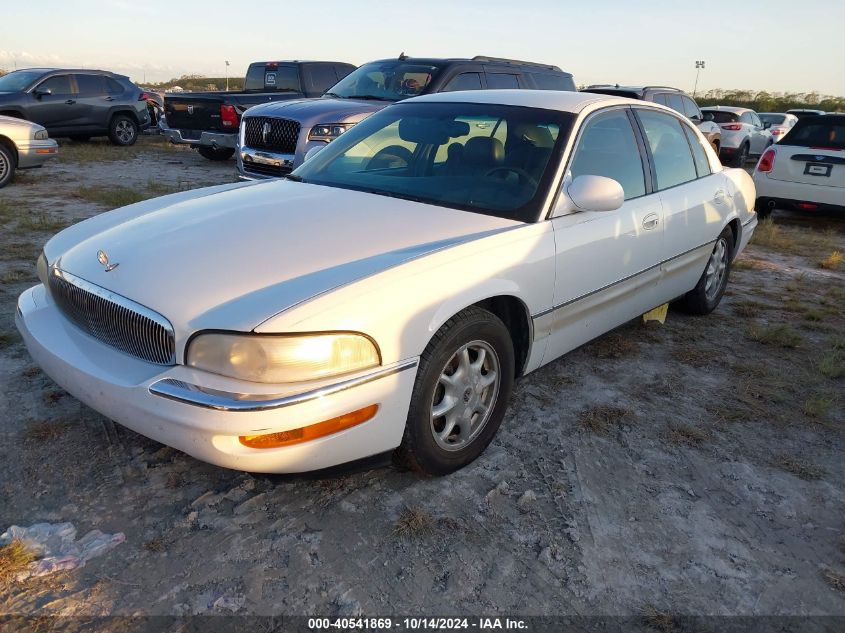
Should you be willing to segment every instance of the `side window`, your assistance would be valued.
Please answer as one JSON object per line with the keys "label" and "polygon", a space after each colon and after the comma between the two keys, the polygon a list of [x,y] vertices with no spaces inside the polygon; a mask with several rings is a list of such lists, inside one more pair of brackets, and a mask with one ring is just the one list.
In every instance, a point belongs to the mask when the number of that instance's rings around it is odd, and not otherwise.
{"label": "side window", "polygon": [[466,90],[482,90],[482,85],[480,73],[474,72],[469,72],[467,73],[463,73],[453,77],[443,89],[444,92]]}
{"label": "side window", "polygon": [[682,126],[686,135],[691,148],[697,173],[699,178],[706,176],[711,174],[710,164],[705,150],[697,136],[693,131],[686,126]]}
{"label": "side window", "polygon": [[518,76],[513,74],[499,73],[486,73],[487,85],[489,89],[519,89],[519,85]]}
{"label": "side window", "polygon": [[756,113],[749,113],[751,116],[753,126],[754,125],[757,127],[762,127],[762,123],[759,117]]}
{"label": "side window", "polygon": [[684,112],[688,118],[692,119],[693,118],[703,119],[701,112],[697,105],[691,98],[685,96],[682,97],[684,105]]}
{"label": "side window", "polygon": [[683,115],[684,115],[684,105],[680,94],[667,94],[667,104],[670,108]]}
{"label": "side window", "polygon": [[570,169],[573,178],[584,175],[597,175],[614,179],[622,185],[627,200],[645,195],[645,178],[641,156],[634,133],[625,110],[619,109],[598,115],[586,124],[576,147]]}
{"label": "side window", "polygon": [[59,75],[48,78],[38,86],[38,90],[51,90],[52,95],[68,95],[72,93],[69,75]]}
{"label": "side window", "polygon": [[329,64],[315,64],[306,67],[306,77],[307,75],[310,90],[316,92],[324,92],[337,83],[337,77],[334,67]]}
{"label": "side window", "polygon": [[682,123],[672,116],[664,113],[642,109],[637,109],[637,114],[642,124],[653,157],[656,172],[658,189],[663,190],[696,179],[697,175],[689,144],[682,128]]}
{"label": "side window", "polygon": [[537,89],[546,90],[571,91],[575,90],[572,80],[563,75],[548,73],[529,73],[534,82]]}
{"label": "side window", "polygon": [[77,84],[78,93],[80,97],[94,97],[106,95],[106,84],[104,78],[98,75],[91,75],[77,74],[75,77]]}
{"label": "side window", "polygon": [[655,94],[653,99],[655,103],[666,106],[668,105],[667,100],[667,95],[664,93],[657,93],[659,94]]}
{"label": "side window", "polygon": [[334,67],[338,82],[339,81],[344,78],[354,70],[355,70],[355,67],[350,65],[335,65]]}
{"label": "side window", "polygon": [[110,94],[121,94],[124,90],[123,86],[117,81],[111,78],[106,78],[107,92]]}
{"label": "side window", "polygon": [[753,120],[750,113],[746,112],[741,115],[739,119],[741,123],[749,124],[753,124]]}

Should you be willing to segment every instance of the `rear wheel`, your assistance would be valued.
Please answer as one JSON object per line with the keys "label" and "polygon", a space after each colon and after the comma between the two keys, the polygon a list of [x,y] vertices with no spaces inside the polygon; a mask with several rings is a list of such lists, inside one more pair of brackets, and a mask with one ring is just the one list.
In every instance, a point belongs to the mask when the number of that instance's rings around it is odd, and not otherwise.
{"label": "rear wheel", "polygon": [[0,141],[0,188],[2,188],[11,182],[13,178],[17,163],[15,152],[6,144]]}
{"label": "rear wheel", "polygon": [[223,161],[227,160],[233,156],[235,152],[235,148],[216,148],[201,146],[198,149],[199,154],[205,158],[214,161]]}
{"label": "rear wheel", "polygon": [[109,128],[109,138],[113,144],[121,146],[131,146],[136,142],[138,135],[138,126],[134,119],[127,115],[119,114],[112,118]]}
{"label": "rear wheel", "polygon": [[770,206],[770,202],[768,198],[756,198],[755,206],[755,210],[759,219],[763,219],[770,216],[773,210]]}
{"label": "rear wheel", "polygon": [[393,456],[401,464],[429,475],[445,475],[466,466],[478,457],[493,439],[502,421],[513,384],[515,366],[513,344],[507,328],[500,319],[488,311],[471,306],[446,322],[435,335],[421,356],[402,443]]}
{"label": "rear wheel", "polygon": [[737,167],[743,167],[748,160],[749,154],[749,146],[747,143],[743,143],[734,156],[730,166]]}
{"label": "rear wheel", "polygon": [[681,308],[688,313],[699,315],[705,315],[713,311],[719,304],[726,288],[730,272],[734,249],[734,238],[731,228],[726,226],[716,241],[704,271],[696,287],[685,295],[679,303]]}

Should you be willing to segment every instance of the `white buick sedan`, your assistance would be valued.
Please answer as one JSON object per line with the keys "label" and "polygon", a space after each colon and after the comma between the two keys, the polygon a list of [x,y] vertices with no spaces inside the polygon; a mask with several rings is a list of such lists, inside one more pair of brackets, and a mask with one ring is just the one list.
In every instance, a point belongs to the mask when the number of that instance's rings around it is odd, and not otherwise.
{"label": "white buick sedan", "polygon": [[514,380],[654,307],[676,299],[693,314],[709,314],[722,299],[733,259],[746,245],[756,225],[754,184],[744,170],[724,169],[704,138],[688,120],[662,105],[594,94],[519,90],[438,94],[404,101],[365,119],[282,181],[232,184],[160,197],[106,213],[66,229],[48,242],[37,266],[42,283],[20,296],[16,321],[33,358],[61,386],[99,412],[144,435],[220,466],[258,472],[308,471],[391,451],[399,462],[429,474],[446,474],[474,461],[492,440],[503,418]]}

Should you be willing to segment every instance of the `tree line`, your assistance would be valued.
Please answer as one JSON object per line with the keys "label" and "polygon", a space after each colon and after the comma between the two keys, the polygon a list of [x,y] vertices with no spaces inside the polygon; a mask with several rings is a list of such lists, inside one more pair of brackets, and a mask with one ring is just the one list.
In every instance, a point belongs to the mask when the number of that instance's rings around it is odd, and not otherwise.
{"label": "tree line", "polygon": [[790,109],[817,109],[829,112],[845,112],[845,97],[840,97],[829,95],[823,95],[816,92],[804,93],[774,93],[765,91],[733,90],[714,89],[702,94],[696,95],[696,100],[700,106],[724,105],[729,106],[745,107],[760,112],[784,112]]}

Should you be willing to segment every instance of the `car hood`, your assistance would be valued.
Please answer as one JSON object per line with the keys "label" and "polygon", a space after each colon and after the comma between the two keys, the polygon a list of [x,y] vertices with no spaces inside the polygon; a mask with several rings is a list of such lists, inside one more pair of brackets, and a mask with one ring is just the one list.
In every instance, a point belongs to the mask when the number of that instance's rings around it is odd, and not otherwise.
{"label": "car hood", "polygon": [[321,123],[356,123],[391,104],[386,101],[366,101],[338,98],[318,98],[316,99],[303,99],[273,102],[256,106],[246,111],[244,116],[275,116],[287,118],[298,121],[305,126],[311,126]]}
{"label": "car hood", "polygon": [[7,126],[11,126],[23,128],[41,128],[42,126],[32,122],[14,117],[0,115],[0,126],[6,127]]}
{"label": "car hood", "polygon": [[[77,238],[56,258],[48,252],[50,264],[152,309],[169,319],[179,339],[201,329],[251,330],[270,317],[318,295],[431,252],[520,225],[514,221],[366,193],[288,181],[273,181],[246,187],[223,189],[211,194],[198,190],[195,197],[177,197],[175,201],[134,216],[125,214],[112,226],[103,226],[107,218],[95,217],[94,229],[86,234],[84,224],[75,226]],[[104,251],[114,268],[108,272],[98,260],[98,251]]]}

